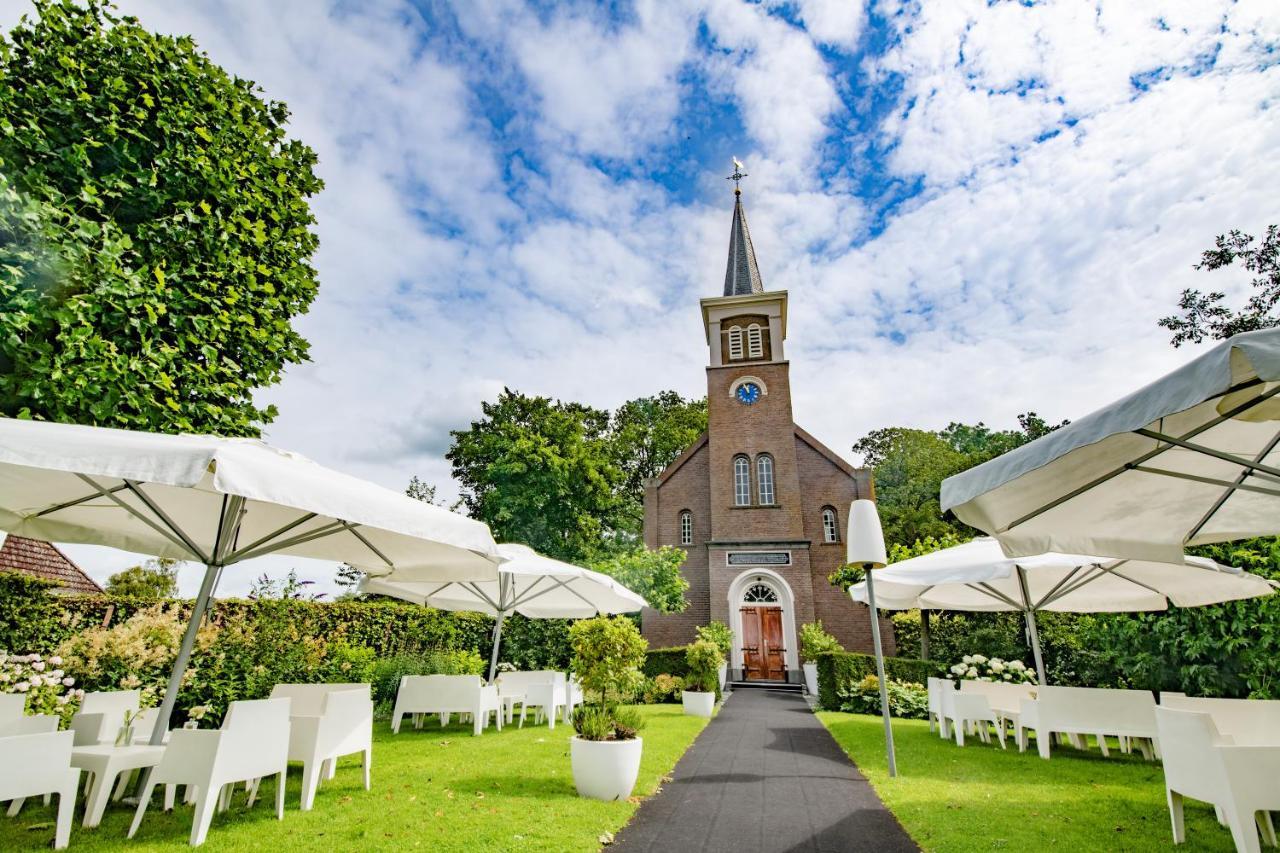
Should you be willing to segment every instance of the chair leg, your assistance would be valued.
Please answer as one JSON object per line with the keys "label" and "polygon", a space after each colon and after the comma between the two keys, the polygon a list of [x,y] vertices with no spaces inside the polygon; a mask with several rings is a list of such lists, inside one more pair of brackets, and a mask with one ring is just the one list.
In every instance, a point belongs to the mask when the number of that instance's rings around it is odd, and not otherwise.
{"label": "chair leg", "polygon": [[23,798],[17,798],[11,801],[9,808],[6,814],[11,818],[17,816],[25,802],[25,797]]}
{"label": "chair leg", "polygon": [[1185,842],[1185,830],[1183,806],[1183,796],[1171,789],[1167,789],[1167,800],[1172,826],[1173,840],[1176,845]]}
{"label": "chair leg", "polygon": [[1277,838],[1271,816],[1270,811],[1261,811],[1256,813],[1256,820],[1259,831],[1263,839],[1264,843],[1271,847],[1277,847]]}
{"label": "chair leg", "polygon": [[1037,746],[1040,757],[1047,760],[1051,758],[1051,734],[1045,730],[1037,728],[1036,730]]}
{"label": "chair leg", "polygon": [[482,734],[483,728],[486,721],[487,715],[480,713],[472,714],[473,718],[472,722],[473,726],[473,736],[478,736]]}
{"label": "chair leg", "polygon": [[247,794],[246,807],[252,807],[256,801],[261,781],[261,776],[252,780],[247,789]]}
{"label": "chair leg", "polygon": [[311,810],[320,771],[317,761],[313,759],[304,762],[303,766],[301,792],[301,803],[300,810],[305,812]]}
{"label": "chair leg", "polygon": [[1242,814],[1234,803],[1222,807],[1238,853],[1261,853],[1261,849],[1257,827],[1252,815]]}
{"label": "chair leg", "polygon": [[955,742],[957,746],[963,747],[965,738],[965,729],[966,727],[963,721],[955,721],[954,726],[953,724]]}
{"label": "chair leg", "polygon": [[1099,734],[1101,733],[1095,735],[1101,753],[1104,758],[1108,758],[1110,753],[1105,734]]}
{"label": "chair leg", "polygon": [[221,797],[222,786],[210,785],[201,790],[197,798],[189,842],[190,846],[198,846],[204,843],[215,812],[218,808]]}
{"label": "chair leg", "polygon": [[522,729],[526,719],[526,708],[522,702],[521,707],[520,718],[518,728]]}
{"label": "chair leg", "polygon": [[362,759],[364,787],[366,791],[370,790],[370,775],[372,759],[372,751],[370,746],[363,750]]}
{"label": "chair leg", "polygon": [[391,726],[393,734],[398,734],[403,716],[405,715],[397,709],[393,714]]}
{"label": "chair leg", "polygon": [[[146,811],[156,784],[154,781],[148,781],[140,793],[138,805],[132,822],[127,835],[128,838],[133,838],[137,831],[144,815]],[[170,793],[173,786],[168,786],[168,791],[166,797],[168,807],[171,807]]]}
{"label": "chair leg", "polygon": [[324,779],[331,780],[336,776],[337,757],[333,757],[326,761],[325,768]]}
{"label": "chair leg", "polygon": [[276,775],[276,794],[275,798],[276,812],[276,816],[278,820],[282,820],[284,816],[284,811],[286,788],[286,770],[283,770]]}
{"label": "chair leg", "polygon": [[55,849],[63,849],[67,847],[74,814],[79,777],[79,770],[72,770],[67,782],[58,793],[58,808],[57,812],[54,845]]}
{"label": "chair leg", "polygon": [[166,813],[174,810],[176,790],[177,786],[173,784],[166,784],[164,788],[163,809]]}
{"label": "chair leg", "polygon": [[1006,733],[1003,724],[998,723],[996,727],[996,733],[1000,746],[1002,750],[1007,749],[1006,738]]}
{"label": "chair leg", "polygon": [[220,789],[217,804],[217,810],[220,812],[226,811],[230,806],[233,785],[223,785]]}

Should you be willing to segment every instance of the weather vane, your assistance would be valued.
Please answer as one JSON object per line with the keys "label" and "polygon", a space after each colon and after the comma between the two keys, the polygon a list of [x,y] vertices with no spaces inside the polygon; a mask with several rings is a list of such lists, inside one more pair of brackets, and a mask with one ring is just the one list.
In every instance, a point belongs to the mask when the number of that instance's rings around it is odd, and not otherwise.
{"label": "weather vane", "polygon": [[732,157],[732,161],[734,168],[734,173],[726,178],[735,182],[735,194],[740,194],[740,188],[739,186],[741,179],[749,176],[741,170],[745,167],[736,157]]}

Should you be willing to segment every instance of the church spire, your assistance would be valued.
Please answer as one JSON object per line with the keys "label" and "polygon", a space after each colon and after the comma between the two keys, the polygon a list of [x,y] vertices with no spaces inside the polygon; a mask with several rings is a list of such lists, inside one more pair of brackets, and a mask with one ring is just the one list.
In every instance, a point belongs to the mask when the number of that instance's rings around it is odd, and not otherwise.
{"label": "church spire", "polygon": [[742,173],[742,164],[734,157],[735,173],[727,178],[735,182],[735,204],[731,227],[729,249],[724,290],[724,296],[747,295],[764,291],[743,207],[741,201],[740,180],[748,175]]}

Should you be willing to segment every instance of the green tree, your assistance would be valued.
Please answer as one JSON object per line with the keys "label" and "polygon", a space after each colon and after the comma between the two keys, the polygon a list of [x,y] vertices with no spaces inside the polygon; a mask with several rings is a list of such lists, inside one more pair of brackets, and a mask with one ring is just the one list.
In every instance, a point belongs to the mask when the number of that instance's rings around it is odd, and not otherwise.
{"label": "green tree", "polygon": [[162,599],[175,598],[178,594],[177,571],[178,561],[165,558],[158,558],[123,570],[110,576],[105,587],[107,594],[145,599]]}
{"label": "green tree", "polygon": [[318,244],[307,199],[321,189],[313,150],[285,135],[286,105],[262,99],[254,83],[234,77],[212,63],[190,38],[150,34],[134,18],[116,16],[104,0],[35,0],[36,18],[25,17],[0,43],[0,415],[152,430],[254,435],[277,415],[274,407],[255,405],[253,390],[279,382],[284,367],[307,360],[307,343],[290,325],[316,296],[317,280],[309,260]]}
{"label": "green tree", "polygon": [[629,400],[612,414],[610,429],[614,461],[624,477],[620,485],[621,513],[632,532],[639,533],[643,523],[644,480],[657,476],[707,429],[707,399],[687,400],[674,391],[665,391],[655,396]]}
{"label": "green tree", "polygon": [[1273,327],[1280,324],[1280,319],[1274,312],[1280,300],[1280,226],[1270,225],[1261,243],[1254,247],[1254,237],[1236,230],[1216,238],[1215,247],[1202,253],[1201,261],[1193,267],[1198,270],[1213,271],[1234,265],[1237,261],[1254,276],[1251,284],[1255,292],[1240,310],[1232,310],[1225,305],[1225,293],[1218,291],[1204,293],[1197,289],[1187,289],[1182,292],[1178,305],[1181,314],[1159,319],[1158,324],[1174,333],[1171,342],[1176,348],[1187,342],[1200,343],[1206,338],[1220,340],[1244,332]]}
{"label": "green tree", "polygon": [[614,462],[609,433],[609,413],[585,405],[527,396],[506,388],[495,402],[483,404],[483,417],[467,429],[452,432],[453,444],[447,456],[462,490],[462,501],[472,516],[487,523],[499,541],[524,543],[549,556],[574,562],[588,561],[613,548],[622,472]]}
{"label": "green tree", "polygon": [[642,596],[650,606],[662,613],[675,613],[684,611],[689,606],[684,594],[690,586],[679,570],[687,557],[686,551],[671,547],[650,550],[642,547],[636,550],[619,553],[594,563],[592,569],[612,577],[631,590]]}

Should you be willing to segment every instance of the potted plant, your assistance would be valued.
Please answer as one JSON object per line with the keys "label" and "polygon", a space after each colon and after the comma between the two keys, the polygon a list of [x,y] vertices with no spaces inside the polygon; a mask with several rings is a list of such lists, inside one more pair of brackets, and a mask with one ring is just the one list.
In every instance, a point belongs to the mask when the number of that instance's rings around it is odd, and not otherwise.
{"label": "potted plant", "polygon": [[571,764],[575,785],[580,796],[609,801],[624,799],[631,795],[639,770],[643,741],[638,735],[644,721],[636,709],[618,706],[623,696],[631,695],[644,680],[640,670],[648,645],[630,619],[601,617],[577,622],[570,629],[574,672],[584,691],[585,702],[574,714],[575,735],[571,740]]}
{"label": "potted plant", "polygon": [[719,667],[724,662],[720,647],[706,640],[700,640],[688,646],[686,653],[686,661],[689,671],[682,697],[684,714],[709,718],[714,708]]}
{"label": "potted plant", "polygon": [[722,660],[718,670],[719,690],[723,691],[727,682],[728,662],[731,653],[733,642],[733,634],[728,625],[718,621],[714,621],[697,629],[698,639],[711,642],[718,646],[721,652]]}
{"label": "potted plant", "polygon": [[806,690],[812,695],[818,695],[818,686],[817,657],[821,654],[831,652],[843,652],[844,650],[836,638],[824,630],[821,621],[802,625],[800,632],[800,642]]}

